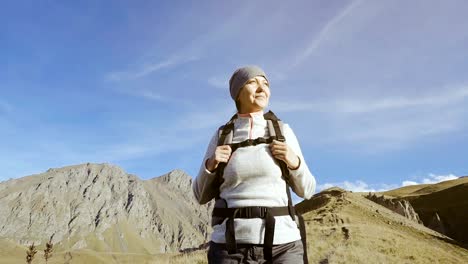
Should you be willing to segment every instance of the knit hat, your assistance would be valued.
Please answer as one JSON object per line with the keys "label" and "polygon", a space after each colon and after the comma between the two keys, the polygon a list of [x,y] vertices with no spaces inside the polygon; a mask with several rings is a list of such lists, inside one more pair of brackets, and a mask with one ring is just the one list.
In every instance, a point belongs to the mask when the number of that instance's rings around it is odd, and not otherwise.
{"label": "knit hat", "polygon": [[252,65],[250,66],[246,66],[239,68],[234,72],[229,81],[230,89],[230,93],[233,100],[236,100],[241,89],[249,79],[253,78],[257,76],[262,76],[266,79],[269,80],[268,79],[265,73],[261,68],[257,66]]}

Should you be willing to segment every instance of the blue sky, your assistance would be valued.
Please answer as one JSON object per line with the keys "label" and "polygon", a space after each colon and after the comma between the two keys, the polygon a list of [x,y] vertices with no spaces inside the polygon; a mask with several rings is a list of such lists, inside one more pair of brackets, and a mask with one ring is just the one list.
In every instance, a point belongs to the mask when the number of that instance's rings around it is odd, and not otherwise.
{"label": "blue sky", "polygon": [[215,129],[236,111],[228,91],[228,78],[237,67],[248,64],[259,64],[269,75],[272,94],[269,108],[292,127],[300,141],[305,158],[321,189],[335,184],[353,190],[381,190],[413,183],[434,182],[468,174],[468,29],[468,1],[350,1],[196,1],[114,1],[3,1],[0,13],[0,154],[1,181],[42,172],[49,168],[89,162],[106,162],[115,164],[144,179],[155,177],[179,167],[195,177],[209,140]]}

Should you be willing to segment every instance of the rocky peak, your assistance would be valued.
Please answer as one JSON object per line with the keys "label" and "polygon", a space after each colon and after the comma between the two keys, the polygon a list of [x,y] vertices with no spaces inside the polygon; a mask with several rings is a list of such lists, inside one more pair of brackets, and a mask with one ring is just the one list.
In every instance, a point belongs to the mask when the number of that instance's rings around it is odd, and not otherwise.
{"label": "rocky peak", "polygon": [[407,200],[395,198],[386,197],[383,195],[379,196],[374,193],[370,193],[364,197],[387,208],[405,217],[418,223],[422,223],[419,216],[414,209],[411,204]]}
{"label": "rocky peak", "polygon": [[155,178],[156,181],[161,182],[165,184],[167,184],[174,188],[182,189],[186,189],[187,187],[191,188],[192,181],[192,177],[183,171],[183,170],[177,169],[174,170],[157,178]]}

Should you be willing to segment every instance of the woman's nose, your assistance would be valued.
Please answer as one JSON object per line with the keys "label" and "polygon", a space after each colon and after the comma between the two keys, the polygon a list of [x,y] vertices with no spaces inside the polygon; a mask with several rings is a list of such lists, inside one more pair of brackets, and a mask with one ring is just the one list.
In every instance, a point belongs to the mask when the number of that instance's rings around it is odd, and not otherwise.
{"label": "woman's nose", "polygon": [[261,92],[264,91],[264,87],[262,83],[258,82],[257,81],[258,86],[257,84],[257,92]]}
{"label": "woman's nose", "polygon": [[264,90],[266,85],[267,84],[265,84],[257,79],[256,81],[257,83],[257,90]]}

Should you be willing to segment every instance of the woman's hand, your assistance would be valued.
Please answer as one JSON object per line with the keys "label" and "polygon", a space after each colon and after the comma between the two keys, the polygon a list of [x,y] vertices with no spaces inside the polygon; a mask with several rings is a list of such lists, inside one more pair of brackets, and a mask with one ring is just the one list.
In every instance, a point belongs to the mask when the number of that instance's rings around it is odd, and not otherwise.
{"label": "woman's hand", "polygon": [[290,147],[284,142],[273,140],[273,141],[270,145],[270,150],[274,158],[284,161],[290,169],[298,169],[300,162],[299,158],[294,152],[291,147]]}
{"label": "woman's hand", "polygon": [[214,172],[220,163],[227,163],[231,155],[232,151],[230,146],[228,145],[224,145],[220,146],[217,146],[214,154],[206,162],[206,169],[210,171],[210,172]]}

